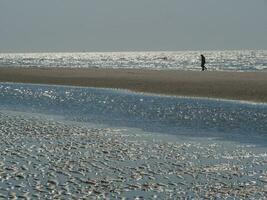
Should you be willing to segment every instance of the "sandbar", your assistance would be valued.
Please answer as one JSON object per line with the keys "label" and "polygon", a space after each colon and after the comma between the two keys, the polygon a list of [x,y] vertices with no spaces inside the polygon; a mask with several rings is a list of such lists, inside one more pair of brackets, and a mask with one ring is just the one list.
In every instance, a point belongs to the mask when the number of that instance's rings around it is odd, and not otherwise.
{"label": "sandbar", "polygon": [[108,88],[114,88],[127,89],[132,91],[170,95],[180,96],[199,97],[218,98],[234,100],[238,100],[267,103],[267,72],[240,72],[198,71],[160,70],[130,69],[101,69],[95,68],[91,69],[77,68],[67,68],[53,67],[49,68],[27,67],[0,67],[0,82],[12,82],[23,83],[64,85],[81,86]]}

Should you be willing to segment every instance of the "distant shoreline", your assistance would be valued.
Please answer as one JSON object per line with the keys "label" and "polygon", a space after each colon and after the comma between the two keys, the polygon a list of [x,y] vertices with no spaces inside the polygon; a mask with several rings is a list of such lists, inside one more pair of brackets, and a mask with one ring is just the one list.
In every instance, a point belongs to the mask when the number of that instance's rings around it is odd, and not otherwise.
{"label": "distant shoreline", "polygon": [[36,68],[6,67],[0,67],[0,82],[6,82],[29,83],[67,85],[78,86],[100,87],[105,88],[116,88],[127,89],[138,92],[143,92],[161,94],[183,96],[200,97],[219,98],[233,100],[240,100],[258,102],[267,102],[267,72],[227,72],[207,71],[203,72],[193,71],[163,70],[125,69],[88,69],[66,68]]}

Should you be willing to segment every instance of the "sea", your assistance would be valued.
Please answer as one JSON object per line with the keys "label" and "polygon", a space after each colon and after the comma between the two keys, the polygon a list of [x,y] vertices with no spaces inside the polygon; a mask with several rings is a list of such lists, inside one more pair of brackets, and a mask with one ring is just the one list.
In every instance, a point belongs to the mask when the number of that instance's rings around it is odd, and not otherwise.
{"label": "sea", "polygon": [[[0,109],[63,116],[68,120],[88,123],[105,124],[112,126],[120,126],[146,128],[150,127],[152,132],[167,133],[174,135],[185,134],[221,135],[221,133],[231,135],[241,134],[249,136],[254,135],[267,135],[267,111],[266,104],[246,103],[238,101],[231,101],[181,97],[172,97],[143,94],[120,90],[55,86],[23,84],[0,83]],[[238,50],[234,51],[166,51],[144,52],[87,52],[65,53],[0,53],[0,67],[9,67],[64,68],[112,68],[166,70],[188,70],[197,71],[201,70],[200,63],[200,54],[206,55],[206,65],[209,71],[235,71],[240,72],[259,71],[267,71],[267,50]]]}
{"label": "sea", "polygon": [[267,71],[267,50],[233,50],[231,51],[163,51],[131,52],[84,52],[62,53],[0,53],[0,67],[46,67],[83,68],[114,68],[137,69],[172,70],[185,70],[200,71],[200,55],[203,54],[206,58],[206,66],[209,71],[236,71],[240,72],[253,71]]}
{"label": "sea", "polygon": [[[53,85],[10,83],[0,83],[0,199],[16,198],[49,199],[170,199],[244,199],[262,199],[266,196],[267,170],[267,104],[217,99],[183,97],[138,93],[126,90]],[[239,72],[260,71],[267,71],[267,51],[245,51],[198,51],[164,52],[111,52],[83,53],[54,53],[0,54],[0,67],[41,67],[52,68],[56,67],[77,68],[112,68],[170,70],[200,70],[200,54],[205,54],[208,71],[235,71]]]}

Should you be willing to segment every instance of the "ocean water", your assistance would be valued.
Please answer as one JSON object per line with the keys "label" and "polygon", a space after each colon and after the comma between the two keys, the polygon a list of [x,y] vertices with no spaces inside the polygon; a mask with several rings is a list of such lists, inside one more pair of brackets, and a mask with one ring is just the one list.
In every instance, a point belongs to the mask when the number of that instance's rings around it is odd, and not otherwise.
{"label": "ocean water", "polygon": [[124,127],[137,128],[146,132],[174,135],[175,136],[214,137],[225,140],[235,140],[248,142],[252,139],[259,139],[258,142],[266,143],[267,135],[267,104],[257,104],[245,103],[234,101],[213,100],[207,99],[174,97],[155,95],[150,95],[130,92],[125,90],[103,89],[80,87],[58,86],[1,83],[0,86],[0,110],[4,110],[42,114],[59,116],[65,120],[86,123],[103,124],[109,127]]}
{"label": "ocean water", "polygon": [[206,57],[206,65],[210,71],[267,71],[267,50],[239,50],[237,51],[197,51],[151,52],[97,52],[85,53],[87,52],[79,53],[29,53],[21,54],[17,53],[9,54],[0,54],[0,67],[6,66],[13,67],[60,67],[83,68],[122,68],[145,69],[155,69],[160,70],[165,69],[188,70],[200,70],[200,54],[204,54]]}

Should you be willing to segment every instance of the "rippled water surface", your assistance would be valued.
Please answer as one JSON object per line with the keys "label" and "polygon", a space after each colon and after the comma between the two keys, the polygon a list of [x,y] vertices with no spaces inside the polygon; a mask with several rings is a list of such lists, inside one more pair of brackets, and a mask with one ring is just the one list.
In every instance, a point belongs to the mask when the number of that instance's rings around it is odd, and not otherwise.
{"label": "rippled water surface", "polygon": [[262,199],[266,194],[267,173],[266,169],[267,161],[267,105],[218,100],[183,98],[135,93],[123,90],[117,90],[75,87],[22,84],[0,83],[0,199],[181,199]]}
{"label": "rippled water surface", "polygon": [[267,135],[267,104],[258,104],[240,103],[232,101],[226,101],[202,99],[182,98],[152,95],[146,95],[120,90],[114,90],[76,87],[54,86],[19,84],[0,84],[0,109],[4,109],[18,111],[49,114],[63,116],[66,120],[82,122],[89,122],[114,126],[140,128],[145,131],[164,133],[175,135],[215,136],[218,137],[228,134],[230,138],[233,136],[244,135],[240,139],[253,136],[260,136]]}
{"label": "rippled water surface", "polygon": [[267,51],[261,50],[241,50],[239,51],[187,51],[165,52],[123,52],[75,53],[44,53],[10,54],[0,54],[0,66],[23,67],[62,67],[85,68],[129,68],[138,69],[142,68],[149,69],[167,69],[190,70],[200,70],[200,54],[204,54],[206,56],[207,66],[209,70],[224,71],[267,71]]}

